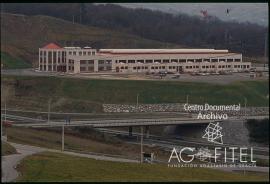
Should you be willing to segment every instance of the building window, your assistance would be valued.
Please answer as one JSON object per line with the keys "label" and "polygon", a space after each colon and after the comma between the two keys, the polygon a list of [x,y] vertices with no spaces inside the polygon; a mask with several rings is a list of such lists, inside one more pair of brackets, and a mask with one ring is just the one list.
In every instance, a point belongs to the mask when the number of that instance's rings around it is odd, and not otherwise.
{"label": "building window", "polygon": [[153,65],[151,68],[152,69],[154,69]]}
{"label": "building window", "polygon": [[177,63],[179,61],[176,59],[171,59],[171,62],[173,62]]}
{"label": "building window", "polygon": [[144,60],[137,60],[137,63],[144,63]]}
{"label": "building window", "polygon": [[80,71],[86,71],[86,67],[80,67]]}
{"label": "building window", "polygon": [[225,62],[227,60],[225,59],[219,59],[219,62]]}
{"label": "building window", "polygon": [[202,62],[202,59],[196,59],[195,62]]}
{"label": "building window", "polygon": [[197,66],[196,64],[196,68],[199,68],[198,64]]}
{"label": "building window", "polygon": [[162,69],[165,69],[165,66],[162,66]]}
{"label": "building window", "polygon": [[73,55],[76,55],[76,51],[75,52],[74,50]]}
{"label": "building window", "polygon": [[149,63],[153,63],[153,60],[147,60],[144,62]]}
{"label": "building window", "polygon": [[236,59],[233,61],[238,62],[242,61],[240,60],[242,59]]}
{"label": "building window", "polygon": [[86,60],[82,60],[81,59],[80,64],[86,64]]}
{"label": "building window", "polygon": [[249,65],[247,65],[247,68],[249,68]]}
{"label": "building window", "polygon": [[172,66],[169,66],[169,69],[172,69]]}
{"label": "building window", "polygon": [[92,55],[95,55],[95,52],[92,52]]}
{"label": "building window", "polygon": [[202,68],[205,68],[205,66],[202,66]]}
{"label": "building window", "polygon": [[194,59],[187,59],[187,62],[194,62]]}
{"label": "building window", "polygon": [[84,57],[86,54],[85,50],[83,53]]}
{"label": "building window", "polygon": [[128,66],[125,66],[125,69],[128,69]]}
{"label": "building window", "polygon": [[94,64],[94,60],[88,60],[88,64]]}
{"label": "building window", "polygon": [[145,69],[148,69],[148,66],[145,66]]}
{"label": "building window", "polygon": [[98,64],[104,64],[104,60],[100,60],[99,59]]}
{"label": "building window", "polygon": [[179,62],[182,63],[186,63],[186,59],[179,59]]}
{"label": "building window", "polygon": [[88,71],[94,71],[94,67],[88,67]]}
{"label": "building window", "polygon": [[203,59],[204,62],[210,62],[210,59]]}
{"label": "building window", "polygon": [[218,62],[218,59],[211,59],[211,62]]}
{"label": "building window", "polygon": [[135,63],[135,60],[128,60],[128,63]]}
{"label": "building window", "polygon": [[126,60],[119,60],[119,63],[126,63]]}
{"label": "building window", "polygon": [[69,55],[72,55],[72,53],[73,52],[69,51]]}
{"label": "building window", "polygon": [[91,52],[88,52],[88,55],[91,55]]}
{"label": "building window", "polygon": [[227,59],[227,62],[233,62],[233,59]]}
{"label": "building window", "polygon": [[138,68],[134,67],[133,66],[133,70],[136,70]]}
{"label": "building window", "polygon": [[161,60],[154,60],[154,63],[161,63]]}
{"label": "building window", "polygon": [[169,63],[169,60],[165,59],[167,60],[163,60],[163,63]]}

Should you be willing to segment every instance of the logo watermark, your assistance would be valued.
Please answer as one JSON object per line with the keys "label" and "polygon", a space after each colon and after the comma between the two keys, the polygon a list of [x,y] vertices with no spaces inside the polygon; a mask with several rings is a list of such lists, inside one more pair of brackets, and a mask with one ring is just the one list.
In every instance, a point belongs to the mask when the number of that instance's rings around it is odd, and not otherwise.
{"label": "logo watermark", "polygon": [[[256,167],[256,161],[254,158],[253,148],[244,147],[228,146],[223,146],[223,140],[222,127],[220,126],[220,122],[210,122],[204,131],[202,138],[205,139],[210,143],[208,147],[198,147],[200,148],[193,147],[185,147],[173,148],[170,156],[168,160],[168,167]],[[228,108],[234,108],[239,111],[240,105],[238,106],[231,106],[227,107]],[[226,106],[222,108],[225,108],[226,110]]]}

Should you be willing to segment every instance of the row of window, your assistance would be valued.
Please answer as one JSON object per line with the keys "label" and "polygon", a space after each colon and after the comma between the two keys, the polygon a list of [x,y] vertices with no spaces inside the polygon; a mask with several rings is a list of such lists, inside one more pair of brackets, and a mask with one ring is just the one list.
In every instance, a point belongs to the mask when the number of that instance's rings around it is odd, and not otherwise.
{"label": "row of window", "polygon": [[94,64],[94,60],[80,60],[80,64]]}
{"label": "row of window", "polygon": [[[80,71],[94,71],[94,67],[80,67]],[[100,71],[111,70],[113,69],[110,67],[98,67],[99,72]]]}
{"label": "row of window", "polygon": [[97,53],[94,51],[69,51],[68,54],[71,55],[76,55],[83,56],[90,55],[94,55]]}
{"label": "row of window", "polygon": [[[148,66],[136,66],[138,67],[133,67],[133,70],[146,69],[148,69]],[[234,65],[234,68],[248,68],[251,66],[247,65]],[[207,66],[202,66],[203,69],[214,68],[216,68],[216,66],[214,65],[205,65]],[[217,67],[218,68],[232,68],[232,65],[220,65],[218,66]],[[163,66],[152,66],[151,69],[164,69],[167,67]],[[186,69],[192,69],[197,68],[198,70],[199,66],[197,65],[193,65],[195,66],[185,66]],[[128,66],[123,66],[121,67],[120,68],[121,69],[128,69]],[[176,66],[169,66],[169,69],[176,69]],[[120,67],[116,67],[118,70],[119,68]]]}
{"label": "row of window", "polygon": [[40,50],[40,56],[46,56],[47,54],[48,52],[48,54],[55,53],[56,54],[58,52],[58,55],[62,55],[60,54],[65,55],[66,55],[65,51],[45,51]]}
{"label": "row of window", "polygon": [[176,59],[166,59],[162,60],[117,60],[114,62],[119,63],[126,63],[124,64],[129,63],[168,63],[172,62],[173,64],[173,62],[178,63],[195,62],[241,62],[241,59],[178,59],[180,60]]}

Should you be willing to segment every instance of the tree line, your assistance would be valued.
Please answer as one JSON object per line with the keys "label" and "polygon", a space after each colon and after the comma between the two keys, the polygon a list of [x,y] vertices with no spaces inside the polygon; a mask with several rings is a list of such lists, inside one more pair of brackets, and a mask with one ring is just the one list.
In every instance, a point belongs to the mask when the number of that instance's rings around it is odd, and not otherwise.
{"label": "tree line", "polygon": [[148,39],[177,44],[193,48],[205,48],[228,49],[234,52],[240,52],[248,56],[264,56],[265,52],[265,41],[268,28],[256,24],[233,22],[225,22],[215,17],[211,17],[211,19],[204,19],[200,17],[183,14],[179,14],[175,15],[158,11],[143,9],[135,9],[125,8],[118,5],[110,4],[73,3],[31,3],[27,4],[19,3],[6,3],[2,5],[2,11],[11,13],[15,13],[29,15],[45,15],[59,18],[81,24],[101,27],[137,35]]}

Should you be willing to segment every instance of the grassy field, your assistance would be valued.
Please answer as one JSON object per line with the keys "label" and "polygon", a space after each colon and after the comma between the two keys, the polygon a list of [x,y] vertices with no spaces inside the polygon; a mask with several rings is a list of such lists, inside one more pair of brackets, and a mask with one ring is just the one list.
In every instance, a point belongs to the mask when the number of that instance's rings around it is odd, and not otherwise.
{"label": "grassy field", "polygon": [[182,103],[186,101],[186,95],[189,95],[189,103],[193,103],[202,104],[206,102],[210,104],[236,104],[240,103],[244,106],[244,98],[247,98],[247,106],[269,106],[269,100],[267,96],[269,93],[269,88],[268,81],[255,81],[237,82],[226,85],[222,85],[203,83],[180,82],[170,81],[135,81],[117,80],[77,79],[50,77],[25,77],[5,76],[1,78],[4,87],[8,91],[9,106],[25,107],[36,110],[40,109],[47,110],[48,104],[48,100],[52,98],[51,111],[58,111],[101,112],[103,103],[130,104],[135,104],[137,94],[139,94],[139,103]]}
{"label": "grassy field", "polygon": [[163,181],[163,182],[170,181],[268,181],[269,174],[262,174],[250,173],[247,175],[242,174],[219,171],[211,169],[199,168],[169,168],[165,165],[153,164],[144,164],[122,163],[106,161],[99,161],[92,159],[69,156],[57,153],[44,152],[27,157],[21,162],[18,168],[22,174],[17,181],[25,182],[34,181],[40,182],[53,181],[65,181],[72,182],[79,181],[83,182],[90,181],[134,181],[154,181],[158,182]]}
{"label": "grassy field", "polygon": [[2,52],[1,53],[1,64],[3,64],[3,68],[6,69],[18,69],[27,68],[31,68],[31,64],[30,64],[25,61],[24,60],[13,57],[6,53]]}
{"label": "grassy field", "polygon": [[3,156],[17,153],[15,148],[9,144],[5,142],[2,141],[1,144],[1,155]]}
{"label": "grassy field", "polygon": [[[85,127],[81,128],[85,130],[79,132],[73,129],[73,130],[66,128],[65,131],[65,150],[72,150],[82,152],[93,152],[107,154],[120,155],[124,157],[136,159],[140,154],[140,146],[126,143],[122,142],[121,140],[111,136],[101,133],[94,131],[96,130],[88,129]],[[48,130],[40,129],[18,128],[10,127],[6,129],[6,131],[8,140],[12,142],[36,146],[49,148],[61,150],[61,129],[46,129]],[[161,160],[168,159],[169,156],[167,152],[161,150],[155,147],[151,147],[145,146],[144,149],[147,152],[154,152],[157,158]]]}

